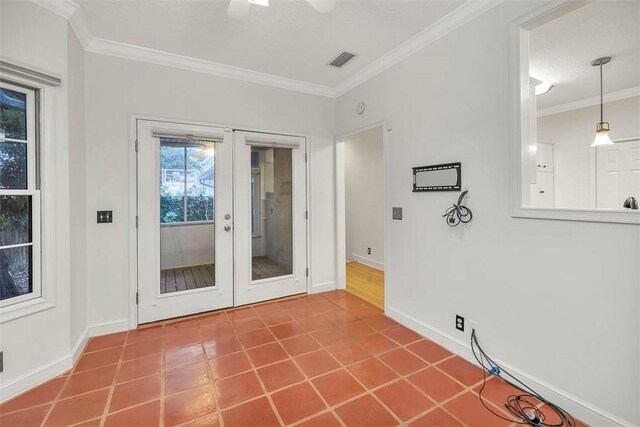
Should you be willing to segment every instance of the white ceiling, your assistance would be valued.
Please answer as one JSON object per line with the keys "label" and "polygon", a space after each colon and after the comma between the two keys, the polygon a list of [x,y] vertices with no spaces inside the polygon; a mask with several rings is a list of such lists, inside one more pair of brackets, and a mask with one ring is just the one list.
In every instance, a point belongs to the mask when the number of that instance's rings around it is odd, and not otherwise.
{"label": "white ceiling", "polygon": [[[190,1],[129,1],[79,0],[90,30],[95,37],[210,61],[315,84],[334,87],[463,4],[466,0],[338,0],[334,11],[321,15],[303,0],[271,0],[268,8],[252,5],[247,16],[237,19],[231,18],[226,14],[227,0]],[[326,65],[343,49],[359,55],[341,69]]]}
{"label": "white ceiling", "polygon": [[599,95],[599,69],[590,65],[592,60],[605,56],[612,56],[612,62],[603,67],[605,94],[630,88],[640,86],[640,0],[598,0],[537,28],[531,32],[530,47],[530,75],[535,78],[547,82],[553,83],[557,86],[550,92],[537,98],[539,109],[572,102]]}

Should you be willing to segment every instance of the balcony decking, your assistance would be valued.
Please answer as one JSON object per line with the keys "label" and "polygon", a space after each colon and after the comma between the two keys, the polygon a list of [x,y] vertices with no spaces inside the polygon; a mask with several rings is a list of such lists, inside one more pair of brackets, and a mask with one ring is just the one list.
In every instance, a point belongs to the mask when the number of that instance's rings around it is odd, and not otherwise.
{"label": "balcony decking", "polygon": [[[193,266],[161,270],[160,287],[162,294],[214,286],[215,284],[215,264],[210,264]],[[252,260],[252,280],[258,280],[286,275],[291,273],[290,269],[277,263],[269,258],[265,257],[254,257]]]}

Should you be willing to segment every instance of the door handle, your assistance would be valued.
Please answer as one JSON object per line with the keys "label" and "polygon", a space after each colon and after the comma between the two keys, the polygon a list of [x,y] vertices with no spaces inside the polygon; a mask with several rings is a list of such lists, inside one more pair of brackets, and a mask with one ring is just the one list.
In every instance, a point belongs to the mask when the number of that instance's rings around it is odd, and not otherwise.
{"label": "door handle", "polygon": [[226,225],[224,228],[224,230],[228,232],[229,231],[231,230],[231,226],[230,225]]}

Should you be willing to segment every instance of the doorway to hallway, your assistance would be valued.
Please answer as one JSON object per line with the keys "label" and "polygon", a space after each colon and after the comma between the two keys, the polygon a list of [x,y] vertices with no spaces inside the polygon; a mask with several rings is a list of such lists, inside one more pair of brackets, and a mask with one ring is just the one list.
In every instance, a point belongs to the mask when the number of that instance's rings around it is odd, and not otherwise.
{"label": "doorway to hallway", "polygon": [[343,194],[344,211],[339,210],[339,215],[343,215],[344,227],[344,256],[346,263],[345,272],[346,290],[379,307],[384,309],[384,261],[385,257],[384,214],[384,185],[385,181],[384,164],[384,127],[380,125],[351,135],[338,141],[337,149],[342,161],[338,161],[339,174],[344,179],[338,179],[340,188],[338,192]]}

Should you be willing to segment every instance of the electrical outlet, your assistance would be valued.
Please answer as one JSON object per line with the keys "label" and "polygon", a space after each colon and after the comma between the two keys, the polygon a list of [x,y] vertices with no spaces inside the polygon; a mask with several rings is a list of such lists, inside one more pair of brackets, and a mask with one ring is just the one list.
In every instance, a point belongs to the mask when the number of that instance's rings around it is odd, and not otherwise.
{"label": "electrical outlet", "polygon": [[455,326],[457,330],[464,332],[464,317],[460,316],[461,315],[456,315],[456,324]]}
{"label": "electrical outlet", "polygon": [[371,255],[371,248],[367,248],[367,254]]}

